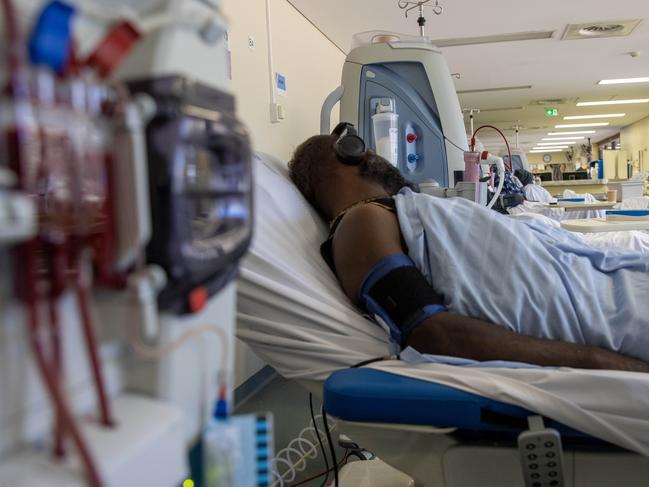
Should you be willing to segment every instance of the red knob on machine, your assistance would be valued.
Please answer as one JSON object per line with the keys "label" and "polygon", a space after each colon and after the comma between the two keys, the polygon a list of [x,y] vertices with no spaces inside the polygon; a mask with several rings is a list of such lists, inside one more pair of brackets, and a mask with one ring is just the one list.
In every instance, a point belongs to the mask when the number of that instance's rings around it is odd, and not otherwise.
{"label": "red knob on machine", "polygon": [[408,143],[412,143],[416,141],[417,139],[417,135],[413,133],[409,133],[408,135],[407,133],[406,139]]}

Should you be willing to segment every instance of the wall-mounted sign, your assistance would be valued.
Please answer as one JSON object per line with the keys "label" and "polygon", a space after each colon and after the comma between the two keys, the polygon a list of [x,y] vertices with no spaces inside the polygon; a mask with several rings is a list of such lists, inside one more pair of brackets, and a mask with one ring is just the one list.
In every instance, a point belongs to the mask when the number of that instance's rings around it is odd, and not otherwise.
{"label": "wall-mounted sign", "polygon": [[558,116],[558,109],[556,108],[546,108],[545,111],[546,116],[550,117],[554,117]]}

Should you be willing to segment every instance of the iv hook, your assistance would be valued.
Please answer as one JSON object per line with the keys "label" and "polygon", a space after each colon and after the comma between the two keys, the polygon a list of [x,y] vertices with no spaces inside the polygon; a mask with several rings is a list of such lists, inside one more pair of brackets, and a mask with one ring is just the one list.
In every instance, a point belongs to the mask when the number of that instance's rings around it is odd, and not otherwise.
{"label": "iv hook", "polygon": [[439,4],[439,0],[435,0],[434,5],[426,5],[433,0],[422,0],[418,1],[404,0],[398,0],[398,7],[403,10],[405,10],[405,17],[408,18],[408,13],[412,10],[418,8],[421,16],[423,12],[423,7],[426,6],[432,8],[435,15],[441,15],[443,12],[443,6]]}

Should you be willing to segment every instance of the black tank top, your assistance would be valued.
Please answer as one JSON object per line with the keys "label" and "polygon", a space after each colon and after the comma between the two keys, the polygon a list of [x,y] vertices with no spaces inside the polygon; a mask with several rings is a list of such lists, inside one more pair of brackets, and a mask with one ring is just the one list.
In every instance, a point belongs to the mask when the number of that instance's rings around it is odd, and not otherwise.
{"label": "black tank top", "polygon": [[328,237],[321,245],[320,250],[322,257],[335,274],[336,273],[333,256],[333,251],[332,247],[334,235],[340,223],[349,210],[365,204],[370,204],[378,206],[396,214],[396,207],[395,200],[391,197],[381,196],[358,202],[338,214],[330,223],[330,231]]}

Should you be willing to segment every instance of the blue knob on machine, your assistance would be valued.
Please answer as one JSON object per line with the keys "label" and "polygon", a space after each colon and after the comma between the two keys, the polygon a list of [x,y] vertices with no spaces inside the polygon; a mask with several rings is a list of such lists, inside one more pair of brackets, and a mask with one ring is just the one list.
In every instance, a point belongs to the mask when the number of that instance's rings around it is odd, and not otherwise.
{"label": "blue knob on machine", "polygon": [[412,153],[410,155],[409,153],[407,157],[408,163],[413,164],[417,162],[420,158],[420,156],[416,154]]}

